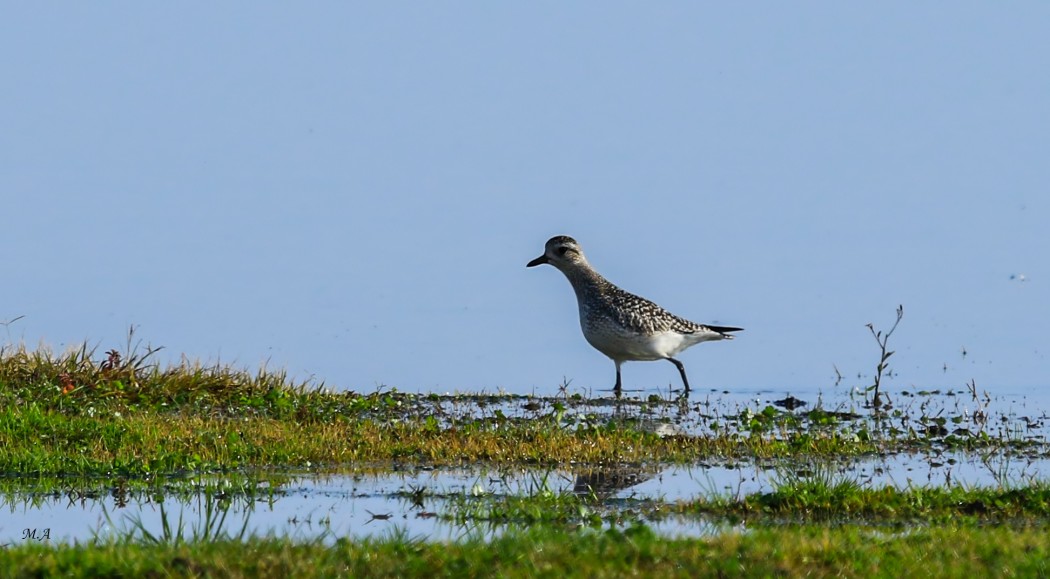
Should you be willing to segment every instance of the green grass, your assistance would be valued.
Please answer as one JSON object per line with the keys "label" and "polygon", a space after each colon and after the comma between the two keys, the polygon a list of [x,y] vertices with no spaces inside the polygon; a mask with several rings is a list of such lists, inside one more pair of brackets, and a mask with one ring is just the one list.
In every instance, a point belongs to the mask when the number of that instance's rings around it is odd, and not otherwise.
{"label": "green grass", "polygon": [[[817,409],[793,414],[770,407],[710,409],[712,405],[650,395],[646,400],[603,402],[611,409],[602,415],[579,396],[534,397],[482,395],[416,395],[383,390],[366,393],[329,391],[324,387],[291,382],[283,372],[249,371],[184,362],[167,368],[152,362],[155,350],[130,347],[125,354],[112,350],[101,356],[83,346],[59,356],[45,350],[0,349],[0,474],[83,476],[134,476],[259,468],[334,467],[399,462],[439,465],[486,464],[556,465],[570,463],[689,463],[707,459],[844,457],[930,448],[958,450],[989,449],[1035,452],[1046,451],[1046,440],[1025,436],[1022,426],[993,433],[962,415],[912,418],[898,409],[878,421],[855,413]],[[646,425],[678,416],[690,419],[699,435],[657,436]]]}
{"label": "green grass", "polygon": [[674,506],[675,512],[748,520],[751,524],[767,521],[848,522],[905,524],[920,523],[986,524],[990,523],[1047,526],[1050,522],[1050,486],[1045,482],[1011,488],[922,487],[899,489],[893,487],[865,488],[851,482],[839,482],[829,486],[818,482],[784,485],[768,493],[750,495],[738,500],[722,498],[701,499]]}
{"label": "green grass", "polygon": [[594,495],[543,491],[514,495],[461,493],[450,497],[440,513],[444,519],[458,524],[477,523],[504,525],[558,524],[597,527],[604,525],[666,520],[693,521],[720,526],[746,521],[750,527],[803,523],[814,526],[832,526],[846,524],[901,528],[915,525],[950,524],[957,526],[978,526],[999,525],[1050,529],[1050,484],[1038,483],[1013,488],[965,487],[866,488],[847,482],[826,485],[821,482],[779,485],[773,492],[752,494],[740,498],[716,497],[674,502],[648,497],[607,502]]}
{"label": "green grass", "polygon": [[724,534],[706,539],[661,539],[640,525],[623,531],[566,531],[542,525],[493,539],[473,538],[451,544],[422,542],[397,535],[361,541],[339,541],[333,546],[268,538],[173,544],[127,541],[52,547],[29,542],[0,550],[0,575],[29,577],[48,576],[86,577],[107,576],[163,577],[210,576],[237,577],[275,576],[314,577],[344,576],[363,577],[460,577],[483,576],[522,577],[610,577],[633,576],[682,577],[804,576],[813,577],[897,577],[912,576],[957,577],[997,576],[1038,577],[1050,574],[1050,535],[1044,531],[940,527],[920,529],[898,534],[853,527],[835,528],[785,527]]}
{"label": "green grass", "polygon": [[734,456],[852,455],[871,448],[834,436],[806,435],[805,441],[733,437],[664,437],[622,426],[574,430],[562,428],[546,420],[461,425],[444,428],[433,427],[420,420],[389,421],[341,415],[326,423],[259,417],[221,418],[143,411],[86,417],[29,407],[0,410],[0,472],[28,475],[76,475],[99,474],[130,476],[225,469],[349,465],[406,460],[418,464],[458,465],[475,463],[549,465],[577,462],[590,463],[686,462],[699,458]]}

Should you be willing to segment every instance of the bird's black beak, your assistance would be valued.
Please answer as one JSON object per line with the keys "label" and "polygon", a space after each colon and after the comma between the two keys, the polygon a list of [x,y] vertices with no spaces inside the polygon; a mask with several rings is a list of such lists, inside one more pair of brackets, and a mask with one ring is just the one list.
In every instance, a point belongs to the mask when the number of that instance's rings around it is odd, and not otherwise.
{"label": "bird's black beak", "polygon": [[533,267],[535,266],[549,263],[549,258],[545,255],[541,255],[528,263],[526,267]]}

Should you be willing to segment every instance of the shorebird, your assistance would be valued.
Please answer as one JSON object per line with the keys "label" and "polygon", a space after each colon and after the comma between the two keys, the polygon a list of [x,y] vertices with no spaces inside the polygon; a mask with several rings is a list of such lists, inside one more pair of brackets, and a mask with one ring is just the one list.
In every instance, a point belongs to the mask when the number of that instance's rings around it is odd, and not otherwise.
{"label": "shorebird", "polygon": [[550,263],[567,277],[576,294],[582,331],[589,344],[612,360],[616,368],[615,392],[619,395],[622,389],[621,366],[625,361],[642,361],[667,360],[674,364],[680,373],[686,393],[690,389],[684,365],[673,356],[700,342],[733,339],[732,333],[743,328],[699,324],[674,315],[649,300],[625,291],[605,279],[590,265],[577,242],[569,236],[556,236],[546,242],[544,253],[528,263],[527,268]]}

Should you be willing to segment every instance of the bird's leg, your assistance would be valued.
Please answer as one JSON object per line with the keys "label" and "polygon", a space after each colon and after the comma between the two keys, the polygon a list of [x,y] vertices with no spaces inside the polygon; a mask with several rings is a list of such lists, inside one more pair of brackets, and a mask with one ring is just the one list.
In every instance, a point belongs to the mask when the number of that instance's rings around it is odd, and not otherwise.
{"label": "bird's leg", "polygon": [[690,388],[686,374],[684,366],[681,362],[673,358],[666,358],[676,366],[680,373],[684,386],[686,392],[690,392]]}
{"label": "bird's leg", "polygon": [[622,389],[621,372],[621,362],[617,361],[614,361],[616,368],[616,382],[614,387],[614,391],[617,398],[620,397]]}

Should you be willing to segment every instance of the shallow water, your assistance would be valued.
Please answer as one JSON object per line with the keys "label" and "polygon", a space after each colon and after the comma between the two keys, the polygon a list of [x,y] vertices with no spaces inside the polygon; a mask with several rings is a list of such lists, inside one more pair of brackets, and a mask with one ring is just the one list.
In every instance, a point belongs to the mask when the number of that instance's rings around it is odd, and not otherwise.
{"label": "shallow water", "polygon": [[[144,529],[155,536],[163,533],[162,511],[172,528],[181,516],[185,537],[201,531],[216,506],[228,507],[223,528],[235,536],[244,525],[248,534],[284,536],[333,542],[341,538],[373,537],[396,532],[429,540],[453,540],[476,535],[491,537],[505,529],[505,525],[458,515],[456,509],[505,497],[574,492],[595,496],[594,510],[600,512],[606,525],[645,520],[656,532],[671,536],[702,536],[723,531],[728,525],[700,518],[655,516],[661,505],[713,496],[736,497],[770,491],[787,478],[812,476],[853,481],[863,486],[1008,486],[1046,479],[1050,469],[1046,440],[1050,423],[1043,408],[1050,408],[1035,392],[1014,396],[974,396],[970,391],[897,393],[892,397],[895,427],[918,430],[942,420],[947,432],[958,429],[1024,442],[1006,450],[959,452],[938,443],[917,451],[828,461],[713,459],[689,465],[616,465],[602,469],[591,467],[543,469],[516,467],[442,468],[408,465],[334,473],[298,472],[258,472],[227,476],[209,475],[152,482],[145,491],[99,482],[71,481],[56,490],[53,483],[18,482],[0,497],[0,545],[36,539],[57,542],[83,541]],[[743,428],[748,419],[788,396],[785,392],[695,393],[688,398],[602,399],[597,400],[453,397],[406,402],[405,416],[430,411],[446,423],[500,416],[521,419],[558,413],[569,429],[616,418],[671,435],[706,436],[718,428]],[[835,396],[794,395],[807,403],[794,411],[800,414],[815,406],[845,414],[868,415],[862,397],[839,393]]]}
{"label": "shallow water", "polygon": [[[341,537],[362,538],[396,531],[431,540],[453,540],[470,535],[492,536],[502,528],[483,521],[453,522],[443,517],[453,496],[484,502],[506,496],[531,496],[544,489],[555,493],[594,490],[607,512],[632,509],[644,503],[671,503],[715,496],[740,496],[772,490],[780,479],[816,471],[871,487],[890,485],[898,487],[956,485],[989,486],[1020,484],[1050,474],[1050,459],[995,456],[982,460],[960,454],[923,454],[919,453],[808,465],[738,461],[732,463],[655,467],[622,467],[606,471],[536,470],[419,470],[412,472],[327,475],[296,474],[281,485],[252,496],[230,493],[226,527],[235,536],[247,519],[247,532],[309,539],[320,538],[330,543]],[[186,536],[201,527],[208,500],[215,500],[216,494],[202,491],[188,496],[152,496],[144,491],[117,498],[112,492],[91,498],[45,493],[14,493],[0,500],[0,543],[8,544],[26,540],[28,528],[39,538],[46,532],[52,542],[84,541],[111,533],[122,534],[140,525],[154,535],[162,534],[161,511],[162,505],[172,525],[182,516]],[[678,517],[648,521],[658,533],[677,536],[698,536],[717,532],[726,526],[701,519]],[[413,491],[425,492],[419,504],[411,500]],[[203,477],[213,489],[221,478]]]}

